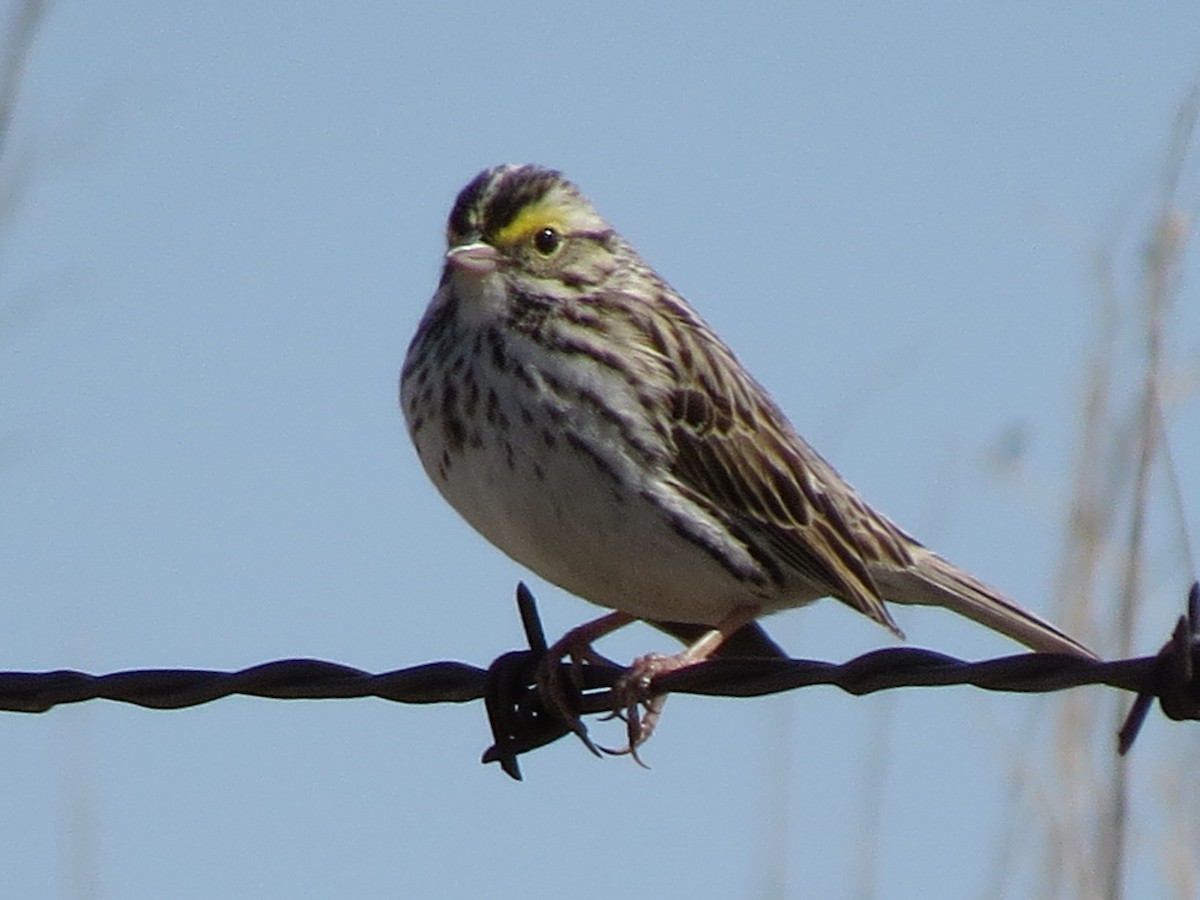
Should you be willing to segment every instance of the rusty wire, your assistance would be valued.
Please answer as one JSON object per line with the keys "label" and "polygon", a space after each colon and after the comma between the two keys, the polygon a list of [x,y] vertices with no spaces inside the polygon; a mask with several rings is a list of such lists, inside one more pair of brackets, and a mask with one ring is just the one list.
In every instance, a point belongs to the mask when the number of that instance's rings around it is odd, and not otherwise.
{"label": "rusty wire", "polygon": [[[454,661],[435,662],[377,674],[326,661],[301,659],[275,661],[232,672],[192,669],[149,669],[94,675],[68,670],[44,672],[0,672],[0,712],[43,712],[62,704],[105,699],[157,709],[184,708],[235,695],[282,699],[331,699],[373,697],[409,704],[460,703],[484,699],[496,743],[484,753],[483,762],[498,762],[511,777],[520,778],[517,756],[571,733],[564,722],[543,710],[533,675],[547,646],[530,592],[521,584],[516,595],[530,649],[503,654],[486,669]],[[1029,653],[972,663],[926,649],[896,648],[874,651],[841,664],[799,659],[716,659],[654,678],[652,691],[732,697],[760,696],[816,685],[835,686],[855,696],[892,688],[968,685],[992,691],[1049,692],[1093,683],[1132,692],[1138,696],[1118,737],[1118,752],[1127,753],[1155,698],[1167,716],[1176,720],[1200,720],[1200,585],[1191,586],[1187,608],[1170,638],[1156,656],[1101,662],[1065,655]],[[580,686],[578,707],[581,714],[607,714],[613,711],[612,687],[627,670],[615,665],[586,664],[571,673]]]}

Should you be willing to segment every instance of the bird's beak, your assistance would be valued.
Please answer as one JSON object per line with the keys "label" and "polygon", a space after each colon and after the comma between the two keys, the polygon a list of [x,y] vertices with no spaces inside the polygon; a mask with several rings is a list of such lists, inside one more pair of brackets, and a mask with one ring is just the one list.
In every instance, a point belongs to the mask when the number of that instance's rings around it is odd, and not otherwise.
{"label": "bird's beak", "polygon": [[450,248],[445,255],[446,261],[455,268],[478,276],[483,276],[495,272],[499,265],[499,253],[492,245],[479,241]]}

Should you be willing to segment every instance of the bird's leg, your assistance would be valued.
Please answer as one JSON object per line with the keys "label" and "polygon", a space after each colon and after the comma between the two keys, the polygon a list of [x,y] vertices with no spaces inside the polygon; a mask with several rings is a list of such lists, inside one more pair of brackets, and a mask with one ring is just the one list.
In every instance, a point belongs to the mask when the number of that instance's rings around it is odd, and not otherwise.
{"label": "bird's leg", "polygon": [[585,663],[611,663],[592,648],[593,642],[636,620],[634,616],[618,610],[570,630],[547,650],[538,666],[536,677],[537,688],[544,707],[559,718],[598,756],[598,750],[587,735],[587,730],[582,721],[572,695],[564,681],[563,668],[559,663],[565,658],[570,661],[569,671],[575,695],[582,687],[579,669]]}
{"label": "bird's leg", "polygon": [[[617,708],[627,726],[627,747],[615,753],[630,753],[638,763],[637,748],[649,739],[660,717],[667,695],[650,693],[651,682],[656,677],[706,660],[735,632],[758,617],[762,608],[755,605],[739,606],[715,626],[682,651],[674,655],[648,654],[635,660],[627,674],[613,687],[618,700]],[[643,714],[638,707],[645,708]]]}

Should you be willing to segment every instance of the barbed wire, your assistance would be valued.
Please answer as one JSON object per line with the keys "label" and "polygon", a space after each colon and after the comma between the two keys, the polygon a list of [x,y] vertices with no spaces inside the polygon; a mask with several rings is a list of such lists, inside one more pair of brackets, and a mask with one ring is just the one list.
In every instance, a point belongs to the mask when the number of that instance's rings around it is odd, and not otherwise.
{"label": "barbed wire", "polygon": [[[281,699],[336,699],[373,697],[406,704],[461,703],[484,699],[495,742],[483,755],[483,762],[497,762],[507,774],[520,780],[519,756],[573,732],[566,722],[542,706],[535,675],[547,646],[531,592],[520,583],[516,596],[529,648],[500,655],[486,670],[463,662],[441,661],[375,674],[341,664],[312,659],[279,660],[232,672],[196,669],[144,669],[96,675],[70,670],[43,672],[0,672],[0,711],[41,713],[63,704],[105,699],[156,709],[186,708],[234,695]],[[1068,655],[1028,653],[972,663],[934,651],[912,648],[891,648],[871,652],[844,663],[780,658],[740,658],[714,659],[653,678],[650,693],[679,693],[731,697],[754,697],[818,685],[833,686],[856,696],[893,688],[968,685],[992,691],[1039,693],[1086,685],[1105,685],[1138,695],[1118,736],[1118,753],[1128,752],[1155,698],[1169,719],[1200,721],[1200,585],[1194,583],[1173,634],[1156,656],[1098,662]],[[628,669],[600,662],[588,662],[565,671],[564,684],[577,686],[576,706],[580,715],[612,715],[615,704],[613,688]]]}

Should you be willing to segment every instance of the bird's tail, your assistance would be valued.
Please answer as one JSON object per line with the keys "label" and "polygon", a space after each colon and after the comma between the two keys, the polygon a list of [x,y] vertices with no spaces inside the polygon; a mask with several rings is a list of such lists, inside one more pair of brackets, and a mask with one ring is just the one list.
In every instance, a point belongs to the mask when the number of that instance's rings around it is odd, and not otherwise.
{"label": "bird's tail", "polygon": [[963,570],[923,547],[914,547],[913,552],[913,565],[903,570],[892,569],[886,572],[873,572],[886,600],[904,604],[941,606],[1003,634],[1038,652],[1071,654],[1096,659],[1096,654],[1081,643]]}

